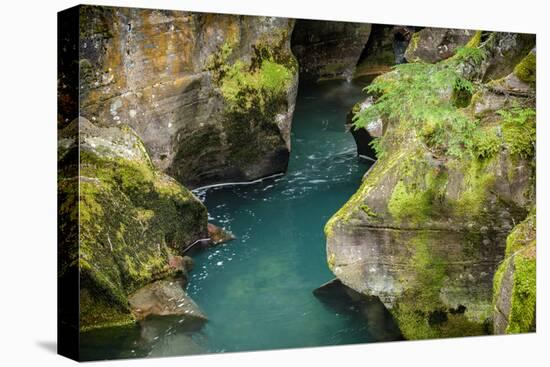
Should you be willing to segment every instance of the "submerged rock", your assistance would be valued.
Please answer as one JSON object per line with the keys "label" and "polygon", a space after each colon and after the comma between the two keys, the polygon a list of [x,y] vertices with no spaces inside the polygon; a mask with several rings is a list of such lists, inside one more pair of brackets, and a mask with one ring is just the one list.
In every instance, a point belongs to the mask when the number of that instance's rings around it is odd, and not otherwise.
{"label": "submerged rock", "polygon": [[160,10],[80,6],[80,114],[95,124],[103,126],[115,126],[121,123],[131,126],[142,139],[155,167],[168,173],[190,188],[227,181],[247,181],[286,170],[290,147],[290,127],[297,93],[298,65],[290,49],[290,36],[295,21],[282,18],[208,14]]}
{"label": "submerged rock", "polygon": [[[74,121],[59,133],[59,163],[60,239],[60,259],[59,276],[62,282],[64,278],[79,277],[80,307],[80,330],[130,323],[134,321],[128,302],[128,295],[152,281],[181,273],[182,269],[177,269],[170,265],[170,259],[177,255],[186,245],[206,236],[207,218],[206,208],[192,193],[172,178],[154,168],[140,139],[128,125],[113,127],[98,127],[83,117]],[[71,166],[76,162],[78,166],[76,170]]]}
{"label": "submerged rock", "polygon": [[[385,98],[387,109],[377,110],[385,125],[384,133],[378,142],[380,151],[378,160],[365,176],[361,186],[345,205],[329,220],[325,228],[327,240],[327,261],[330,269],[344,284],[363,294],[378,297],[390,311],[407,339],[416,339],[484,334],[492,332],[493,304],[493,277],[505,254],[506,239],[513,227],[524,219],[534,202],[535,162],[535,116],[533,94],[502,97],[487,84],[472,89],[474,95],[457,104],[455,84],[460,75],[442,74],[449,85],[433,86],[421,84],[437,73],[446,73],[450,70],[465,70],[463,63],[475,65],[478,77],[482,79],[484,62],[449,60],[462,68],[447,69],[444,64],[408,64],[382,76],[380,92]],[[405,96],[415,99],[413,105],[394,100]],[[482,46],[489,54],[492,44],[487,40]],[[452,116],[453,129],[446,125],[448,115]],[[365,125],[373,115],[367,115]],[[421,89],[423,95],[414,94]]]}
{"label": "submerged rock", "polygon": [[213,246],[218,245],[235,239],[235,236],[231,232],[227,231],[222,228],[215,225],[211,223],[208,223],[208,235],[210,239],[209,245]]}
{"label": "submerged rock", "polygon": [[421,62],[434,63],[448,58],[453,55],[458,47],[465,46],[477,32],[470,30],[438,28],[424,28],[413,35],[405,53],[405,57],[408,62]]}
{"label": "submerged rock", "polygon": [[301,75],[305,78],[320,79],[351,78],[363,50],[368,41],[371,30],[371,24],[301,19],[296,21],[296,25],[292,35],[292,48],[299,62]]}
{"label": "submerged rock", "polygon": [[186,293],[183,289],[182,284],[176,280],[159,280],[139,289],[128,297],[129,302],[132,312],[138,320],[142,320],[150,316],[180,316],[179,320],[183,322],[206,321],[207,317],[199,308],[196,304]]}
{"label": "submerged rock", "polygon": [[367,296],[358,292],[343,284],[340,280],[336,278],[322,285],[313,291],[313,294],[324,303],[339,313],[356,313],[368,327],[368,333],[378,341],[391,341],[400,340],[403,338],[399,329],[391,315],[380,300],[377,297]]}

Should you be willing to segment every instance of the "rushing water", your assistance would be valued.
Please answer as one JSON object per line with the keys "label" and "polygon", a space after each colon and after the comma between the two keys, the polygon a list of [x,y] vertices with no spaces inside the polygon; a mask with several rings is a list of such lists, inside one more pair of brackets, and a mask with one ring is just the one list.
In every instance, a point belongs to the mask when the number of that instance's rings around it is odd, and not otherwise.
{"label": "rushing water", "polygon": [[141,330],[137,327],[88,335],[83,339],[82,358],[87,359],[177,355],[347,344],[396,339],[386,313],[377,305],[365,306],[344,297],[335,303],[323,302],[312,294],[312,290],[334,277],[327,268],[323,227],[332,214],[342,206],[358,187],[362,176],[371,163],[357,159],[353,137],[344,130],[345,115],[361,97],[361,84],[333,81],[312,85],[301,83],[292,128],[292,151],[287,174],[248,185],[215,187],[196,191],[208,208],[211,222],[233,232],[237,240],[194,254],[195,268],[191,275],[188,292],[210,319],[200,331],[179,330],[154,323]]}

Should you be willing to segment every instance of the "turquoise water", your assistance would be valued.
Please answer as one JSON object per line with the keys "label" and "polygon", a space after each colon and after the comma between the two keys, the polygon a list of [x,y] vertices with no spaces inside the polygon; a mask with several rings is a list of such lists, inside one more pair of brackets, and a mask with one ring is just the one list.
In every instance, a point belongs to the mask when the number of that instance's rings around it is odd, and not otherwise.
{"label": "turquoise water", "polygon": [[83,359],[87,359],[177,355],[349,344],[397,339],[389,319],[380,305],[367,305],[344,298],[326,303],[315,297],[311,291],[334,277],[327,268],[323,228],[330,216],[337,211],[358,188],[361,178],[372,163],[357,159],[354,139],[344,128],[346,114],[361,97],[363,85],[339,81],[332,81],[313,85],[301,84],[292,129],[292,152],[287,174],[249,185],[216,187],[196,192],[208,208],[211,222],[231,231],[237,238],[229,243],[193,254],[195,264],[187,291],[208,316],[210,321],[199,331],[179,330],[152,320],[144,329],[138,327],[88,336],[83,341]]}

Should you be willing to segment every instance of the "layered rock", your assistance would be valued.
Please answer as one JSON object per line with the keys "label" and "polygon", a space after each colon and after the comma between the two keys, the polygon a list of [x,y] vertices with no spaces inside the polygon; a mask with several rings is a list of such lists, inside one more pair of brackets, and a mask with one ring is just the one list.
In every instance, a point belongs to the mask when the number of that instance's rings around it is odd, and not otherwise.
{"label": "layered rock", "polygon": [[294,21],[282,18],[254,17],[140,9],[81,6],[80,11],[80,114],[95,124],[102,126],[114,126],[123,123],[132,127],[142,139],[155,166],[190,187],[227,181],[246,181],[286,170],[290,147],[290,128],[297,90],[298,66],[290,50],[290,37]]}
{"label": "layered rock", "polygon": [[[405,337],[411,339],[487,334],[492,331],[493,305],[493,276],[505,255],[506,239],[515,224],[523,220],[534,203],[535,162],[534,158],[535,128],[533,83],[529,94],[511,95],[497,90],[489,83],[476,87],[473,81],[479,81],[488,69],[497,61],[491,58],[496,42],[490,40],[523,37],[496,34],[485,41],[471,46],[457,57],[435,64],[407,64],[377,79],[371,92],[375,98],[374,108],[355,111],[366,120],[355,120],[365,127],[381,118],[384,122],[385,134],[376,140],[378,160],[365,175],[360,188],[326,225],[328,265],[335,275],[346,285],[366,295],[379,297],[392,313]],[[475,75],[475,79],[465,79],[464,75]],[[523,58],[530,52],[524,49]]]}
{"label": "layered rock", "polygon": [[[155,280],[175,276],[185,276],[187,268],[174,266],[174,259],[190,243],[207,236],[207,212],[202,203],[188,190],[172,178],[154,168],[141,140],[129,126],[98,127],[84,118],[75,120],[59,133],[59,159],[60,239],[65,240],[60,245],[60,278],[78,276],[80,280],[80,329],[84,330],[133,322],[135,318],[128,303],[128,295]],[[75,162],[80,166],[75,170],[71,165]],[[66,225],[75,221],[79,226]]]}
{"label": "layered rock", "polygon": [[296,25],[292,34],[292,49],[299,62],[301,75],[305,78],[317,79],[351,78],[364,48],[368,41],[372,24],[313,20],[296,20]]}

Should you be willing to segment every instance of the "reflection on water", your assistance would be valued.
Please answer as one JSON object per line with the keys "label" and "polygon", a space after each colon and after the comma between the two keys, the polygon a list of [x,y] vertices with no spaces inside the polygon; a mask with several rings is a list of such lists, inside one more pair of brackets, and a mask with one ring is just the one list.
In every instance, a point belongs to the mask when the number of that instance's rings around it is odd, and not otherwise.
{"label": "reflection on water", "polygon": [[142,328],[137,327],[127,328],[110,334],[106,332],[90,333],[83,338],[83,357],[87,359],[174,355],[362,343],[398,338],[385,309],[379,304],[347,295],[323,301],[313,295],[312,290],[334,277],[327,269],[323,228],[329,217],[341,207],[359,186],[362,175],[371,163],[358,160],[353,137],[344,131],[345,115],[361,97],[361,85],[338,81],[300,86],[292,131],[292,154],[287,174],[250,185],[215,187],[196,192],[209,209],[210,221],[231,231],[238,238],[224,245],[194,254],[195,266],[187,291],[210,319],[200,331],[179,330],[158,320],[152,320]]}

